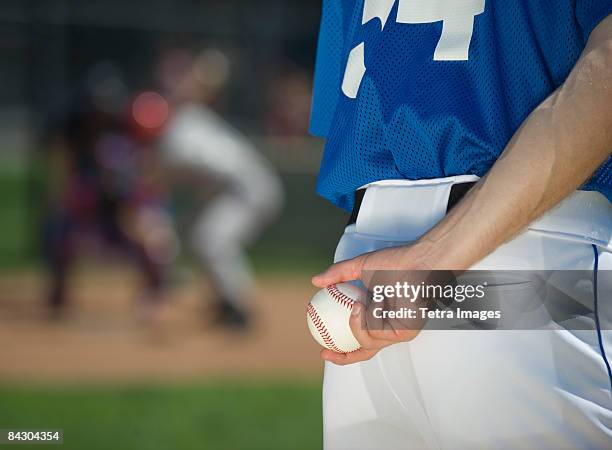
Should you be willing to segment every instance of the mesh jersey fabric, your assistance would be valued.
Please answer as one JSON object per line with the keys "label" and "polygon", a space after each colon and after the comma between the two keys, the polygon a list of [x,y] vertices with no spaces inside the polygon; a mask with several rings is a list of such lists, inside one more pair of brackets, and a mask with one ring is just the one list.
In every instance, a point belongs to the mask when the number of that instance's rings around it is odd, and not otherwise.
{"label": "mesh jersey fabric", "polygon": [[[563,83],[577,60],[593,28],[612,11],[612,0],[558,0],[553,2],[537,0],[460,0],[455,3],[445,0],[324,0],[317,55],[310,130],[312,134],[327,138],[317,185],[317,192],[341,208],[352,209],[354,189],[370,182],[386,179],[425,179],[468,174],[485,175],[516,130],[534,108]],[[406,2],[411,9],[418,4],[434,4],[439,10],[477,2],[484,2],[483,12],[474,15],[467,60],[433,60],[446,21],[442,20],[420,23],[398,23],[398,9]],[[343,92],[342,83],[350,52],[362,44],[364,73],[354,99]],[[612,201],[612,156],[594,174],[580,189],[600,191]],[[364,17],[369,8],[381,9],[380,2],[389,5],[388,16]]]}

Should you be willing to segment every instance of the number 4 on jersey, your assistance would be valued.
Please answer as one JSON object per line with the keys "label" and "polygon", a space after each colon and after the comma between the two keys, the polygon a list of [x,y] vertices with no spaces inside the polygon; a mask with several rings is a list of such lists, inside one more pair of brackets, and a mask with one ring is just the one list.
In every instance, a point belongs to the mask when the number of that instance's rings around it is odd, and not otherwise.
{"label": "number 4 on jersey", "polygon": [[[440,61],[448,61],[467,60],[469,56],[469,47],[473,33],[474,17],[484,12],[485,0],[364,0],[364,6],[362,18],[362,25],[375,18],[381,20],[381,30],[384,29],[391,10],[396,1],[399,1],[396,23],[415,24],[430,23],[442,21],[442,31],[433,56],[433,60]],[[349,54],[342,84],[342,91],[347,97],[355,98],[366,70],[365,63],[365,43],[362,42],[351,50]]]}

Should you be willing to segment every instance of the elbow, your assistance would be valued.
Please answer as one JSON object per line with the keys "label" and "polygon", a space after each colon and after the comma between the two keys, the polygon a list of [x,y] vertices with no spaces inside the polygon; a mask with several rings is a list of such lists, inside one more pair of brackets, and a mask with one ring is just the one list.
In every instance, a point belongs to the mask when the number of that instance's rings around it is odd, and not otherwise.
{"label": "elbow", "polygon": [[601,101],[612,101],[612,36],[602,40],[590,51],[583,57],[579,67],[578,75],[580,79],[584,80],[591,86],[598,86],[598,93]]}
{"label": "elbow", "polygon": [[601,93],[604,98],[608,100],[608,104],[612,103],[612,36],[603,41],[599,51],[601,60],[599,66],[602,73],[602,88]]}
{"label": "elbow", "polygon": [[585,62],[590,69],[595,69],[599,72],[603,72],[608,78],[612,72],[612,36],[599,42],[595,47],[584,56]]}
{"label": "elbow", "polygon": [[612,75],[612,36],[603,41],[600,47],[600,51],[602,60],[606,67],[608,76]]}

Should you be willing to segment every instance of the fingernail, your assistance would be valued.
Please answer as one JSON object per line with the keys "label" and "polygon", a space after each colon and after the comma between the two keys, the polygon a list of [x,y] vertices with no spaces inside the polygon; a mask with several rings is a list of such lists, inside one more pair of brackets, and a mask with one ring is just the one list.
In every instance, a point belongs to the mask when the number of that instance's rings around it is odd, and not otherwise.
{"label": "fingernail", "polygon": [[353,305],[352,307],[351,314],[353,315],[357,315],[360,313],[361,309],[361,305],[360,303],[356,301]]}

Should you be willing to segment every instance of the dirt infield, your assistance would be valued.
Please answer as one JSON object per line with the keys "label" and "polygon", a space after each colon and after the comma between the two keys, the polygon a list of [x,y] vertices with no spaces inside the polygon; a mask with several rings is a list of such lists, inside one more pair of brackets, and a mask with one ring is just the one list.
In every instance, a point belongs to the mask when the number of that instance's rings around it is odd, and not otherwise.
{"label": "dirt infield", "polygon": [[180,379],[227,375],[282,376],[289,374],[299,376],[315,376],[321,373],[322,364],[318,356],[318,348],[308,333],[305,318],[305,304],[315,290],[304,275],[267,275],[259,280],[256,321],[253,330],[244,334],[212,328],[208,322],[203,304],[206,293],[205,287],[193,280],[172,288],[169,293],[170,302],[162,321],[155,327],[138,321],[134,308],[134,298],[138,291],[138,277],[129,267],[116,267],[112,270],[90,269],[75,274],[71,288],[71,304],[69,314],[60,321],[49,320],[43,302],[45,279],[43,274],[33,271],[0,275],[0,380],[79,381],[103,382],[115,380],[122,381],[133,379]]}

